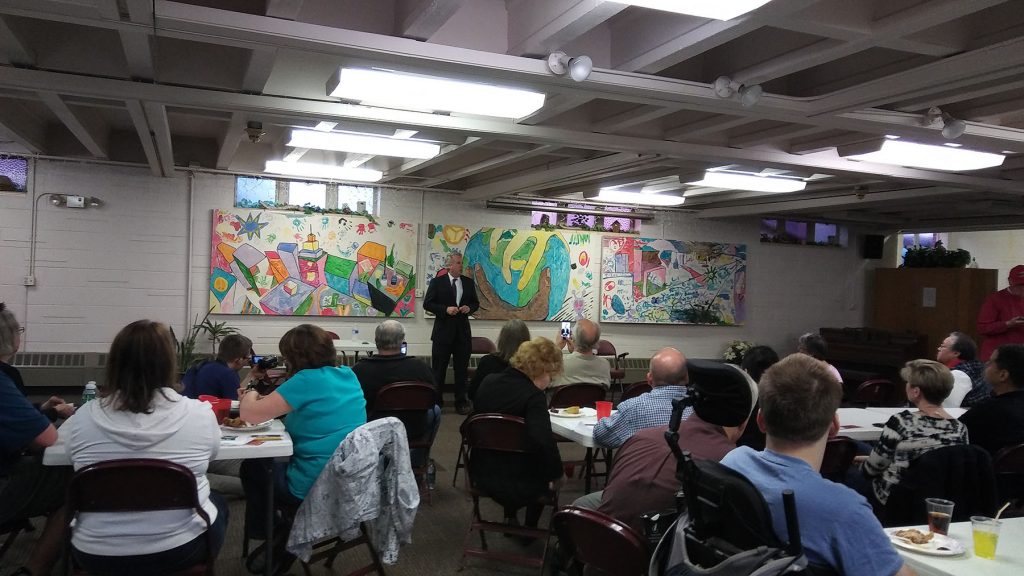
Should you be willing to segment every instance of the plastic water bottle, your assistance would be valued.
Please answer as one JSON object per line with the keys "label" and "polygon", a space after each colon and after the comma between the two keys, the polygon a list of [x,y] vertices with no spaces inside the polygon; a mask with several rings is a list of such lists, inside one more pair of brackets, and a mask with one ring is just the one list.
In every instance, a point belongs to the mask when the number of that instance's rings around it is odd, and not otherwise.
{"label": "plastic water bottle", "polygon": [[426,481],[428,490],[434,490],[436,485],[436,468],[434,460],[430,459],[428,463],[426,475]]}
{"label": "plastic water bottle", "polygon": [[89,381],[85,386],[82,396],[81,403],[83,405],[92,400],[95,399],[97,386],[95,381]]}

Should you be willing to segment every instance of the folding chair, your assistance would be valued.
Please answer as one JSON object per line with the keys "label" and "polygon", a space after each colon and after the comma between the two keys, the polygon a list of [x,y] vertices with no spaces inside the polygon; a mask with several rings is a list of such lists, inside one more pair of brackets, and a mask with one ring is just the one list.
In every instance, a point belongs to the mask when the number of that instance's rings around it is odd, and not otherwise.
{"label": "folding chair", "polygon": [[602,576],[642,576],[647,573],[649,558],[647,542],[628,525],[597,511],[568,506],[555,513],[552,520],[552,529],[557,536],[563,553],[572,557],[576,564],[582,567],[598,570]]}
{"label": "folding chair", "polygon": [[1004,512],[1003,517],[1019,517],[1024,516],[1024,443],[1004,448],[997,453],[993,460],[993,469],[995,473],[1000,502],[1011,502],[1011,507]]}
{"label": "folding chair", "polygon": [[[396,416],[401,420],[405,418],[420,418],[427,410],[432,410],[436,403],[436,391],[433,385],[420,381],[405,381],[392,383],[384,386],[378,390],[374,403],[374,410]],[[425,454],[422,464],[412,468],[420,489],[421,498],[426,495],[428,502],[432,501],[430,491],[427,486],[427,471],[430,459],[430,452],[434,439],[430,430],[425,430],[422,436],[416,438],[408,437],[409,449],[421,449]]]}
{"label": "folding chair", "polygon": [[852,463],[857,452],[857,445],[852,439],[840,436],[827,441],[820,472],[821,476],[834,482],[842,483],[845,476]]}
{"label": "folding chair", "polygon": [[614,389],[617,384],[622,393],[622,381],[625,377],[625,358],[630,353],[626,352],[618,354],[615,347],[610,341],[604,340],[599,340],[596,351],[596,355],[610,358],[611,364],[611,369],[610,373],[613,396],[614,398]]}

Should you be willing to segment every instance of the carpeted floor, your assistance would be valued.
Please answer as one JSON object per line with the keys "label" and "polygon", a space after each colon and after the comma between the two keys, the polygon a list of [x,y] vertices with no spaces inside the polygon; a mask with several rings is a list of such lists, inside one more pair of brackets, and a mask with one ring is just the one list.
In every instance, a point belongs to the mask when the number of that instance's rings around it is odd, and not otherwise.
{"label": "carpeted floor", "polygon": [[[460,470],[457,486],[452,487],[452,475],[459,447],[458,428],[464,418],[446,409],[432,453],[437,466],[437,487],[432,493],[432,502],[422,501],[416,519],[412,543],[402,549],[397,565],[386,567],[388,575],[397,576],[456,574],[471,514],[471,499],[462,488],[464,475]],[[237,479],[210,475],[215,488],[226,494],[231,510],[227,540],[218,558],[216,573],[220,576],[247,576],[242,560],[242,521],[245,503]],[[539,574],[538,570],[471,558],[461,573],[466,576],[502,574]],[[20,565],[34,544],[37,532],[21,535],[2,561],[3,566],[0,575],[4,576]],[[346,574],[361,561],[367,560],[360,548],[338,558],[331,571],[320,565],[313,568],[313,574]],[[567,481],[560,494],[560,504],[569,504],[583,493],[583,480],[575,478]],[[524,547],[508,539],[493,534],[487,541],[494,548],[522,552]],[[575,444],[559,443],[563,460],[582,459],[584,450]],[[484,511],[489,518],[500,519],[502,510],[491,502]],[[535,542],[528,550],[541,554],[542,544]],[[291,570],[291,574],[303,574],[297,563]],[[547,512],[541,523],[547,523]],[[61,573],[59,568],[52,573]]]}

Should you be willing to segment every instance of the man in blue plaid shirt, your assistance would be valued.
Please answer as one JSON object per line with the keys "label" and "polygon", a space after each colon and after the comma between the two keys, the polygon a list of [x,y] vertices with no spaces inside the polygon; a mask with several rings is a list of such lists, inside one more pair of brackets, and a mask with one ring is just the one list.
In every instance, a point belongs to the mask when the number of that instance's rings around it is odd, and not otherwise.
{"label": "man in blue plaid shirt", "polygon": [[[672,411],[672,400],[685,396],[687,392],[688,376],[685,356],[675,348],[668,347],[661,350],[651,358],[647,381],[653,387],[652,391],[620,403],[616,413],[598,422],[594,429],[594,439],[602,447],[618,448],[628,440],[636,431],[647,428],[667,425]],[[692,413],[692,408],[687,408],[683,415],[684,420]]]}

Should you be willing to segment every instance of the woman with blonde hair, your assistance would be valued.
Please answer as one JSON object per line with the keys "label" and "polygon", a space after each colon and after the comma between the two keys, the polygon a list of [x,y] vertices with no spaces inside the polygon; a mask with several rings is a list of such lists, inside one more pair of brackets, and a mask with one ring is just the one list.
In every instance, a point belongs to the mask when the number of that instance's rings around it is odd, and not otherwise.
{"label": "woman with blonde hair", "polygon": [[502,372],[488,376],[481,384],[474,401],[474,414],[497,413],[522,417],[525,421],[528,442],[532,449],[528,454],[491,453],[482,450],[472,455],[470,472],[474,483],[505,508],[506,522],[517,523],[518,508],[526,507],[525,524],[531,527],[537,526],[543,507],[537,503],[540,498],[559,484],[563,474],[562,462],[552,434],[544,390],[562,370],[562,353],[552,341],[540,336],[520,345],[510,360],[510,366]]}
{"label": "woman with blonde hair", "polygon": [[883,427],[879,441],[863,464],[862,471],[871,481],[870,497],[884,506],[893,487],[899,484],[902,475],[914,460],[926,452],[940,447],[968,443],[967,429],[962,423],[943,409],[942,403],[953,389],[953,376],[947,367],[937,361],[921,359],[908,362],[899,374],[906,382],[906,394],[909,402],[917,408],[916,412],[904,411],[892,416]]}

